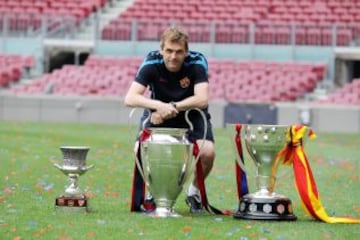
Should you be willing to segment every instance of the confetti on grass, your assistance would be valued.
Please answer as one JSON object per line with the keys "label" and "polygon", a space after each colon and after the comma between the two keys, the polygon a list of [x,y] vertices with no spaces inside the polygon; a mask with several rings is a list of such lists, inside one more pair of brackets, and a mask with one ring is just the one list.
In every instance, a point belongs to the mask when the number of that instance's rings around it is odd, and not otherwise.
{"label": "confetti on grass", "polygon": [[225,234],[227,235],[225,236],[230,236],[228,237],[235,235],[233,234],[240,231],[240,228],[236,227],[235,227],[233,228]]}
{"label": "confetti on grass", "polygon": [[189,227],[184,227],[183,230],[185,237],[190,237],[191,233],[191,228]]}

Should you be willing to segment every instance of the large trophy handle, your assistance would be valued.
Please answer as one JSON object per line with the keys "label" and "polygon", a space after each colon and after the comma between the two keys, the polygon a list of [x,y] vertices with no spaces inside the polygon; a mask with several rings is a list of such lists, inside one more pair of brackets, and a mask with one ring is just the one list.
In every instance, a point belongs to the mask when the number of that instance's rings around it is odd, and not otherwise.
{"label": "large trophy handle", "polygon": [[[188,115],[190,111],[195,110],[199,112],[202,117],[204,121],[204,127],[203,140],[201,145],[199,148],[199,152],[195,159],[195,164],[196,164],[199,158],[204,146],[204,140],[206,139],[207,131],[207,120],[205,115],[202,110],[201,110],[198,108],[192,108],[194,109],[190,109],[186,110],[185,115],[185,119],[189,126],[191,131],[193,131],[194,128],[193,125],[190,120]],[[186,165],[184,162],[184,164],[178,178],[178,184],[179,186],[183,184],[185,179],[186,171]]]}
{"label": "large trophy handle", "polygon": [[193,131],[194,128],[193,125],[189,119],[189,117],[188,115],[190,111],[195,110],[199,112],[202,117],[204,122],[204,126],[203,139],[201,146],[199,148],[199,153],[195,160],[195,164],[197,162],[202,152],[204,145],[204,140],[206,139],[207,131],[207,121],[206,117],[204,113],[201,109],[197,108],[191,108],[193,109],[188,109],[185,113],[185,119],[189,126],[191,131]]}
{"label": "large trophy handle", "polygon": [[[135,163],[139,172],[147,187],[149,187],[149,185],[145,179],[145,174],[144,174],[142,166],[139,159],[138,158],[137,154],[135,154]],[[142,124],[142,128],[143,130],[145,128],[145,124],[150,120],[151,114],[150,110],[146,109],[147,110],[149,111],[149,116],[145,119],[144,120]],[[130,111],[128,119],[128,126],[130,126],[130,121],[132,117],[136,110],[136,108],[134,108]],[[140,151],[140,142],[138,141],[137,151]]]}

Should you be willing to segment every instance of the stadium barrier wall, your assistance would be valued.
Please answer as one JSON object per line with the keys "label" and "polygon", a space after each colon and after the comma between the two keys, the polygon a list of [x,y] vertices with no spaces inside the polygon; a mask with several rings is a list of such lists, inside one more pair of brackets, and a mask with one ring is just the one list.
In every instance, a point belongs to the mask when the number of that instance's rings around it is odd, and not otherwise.
{"label": "stadium barrier wall", "polygon": [[[130,117],[131,108],[125,107],[121,98],[97,97],[67,97],[61,96],[57,97],[53,96],[26,96],[0,95],[0,120],[5,121],[51,122],[54,123],[82,123],[105,124],[138,124],[139,119],[142,111],[138,108],[132,117]],[[229,118],[227,115],[226,109],[230,107],[233,114],[231,122],[237,121],[246,123],[246,116],[251,115],[253,119],[258,122],[265,119],[268,113],[270,124],[275,118],[277,124],[295,124],[300,123],[310,125],[316,132],[331,132],[354,133],[360,133],[360,106],[317,105],[312,105],[309,103],[288,103],[260,104],[229,104],[223,101],[215,101],[210,103],[210,112],[212,115],[213,126],[219,128],[224,127]]]}

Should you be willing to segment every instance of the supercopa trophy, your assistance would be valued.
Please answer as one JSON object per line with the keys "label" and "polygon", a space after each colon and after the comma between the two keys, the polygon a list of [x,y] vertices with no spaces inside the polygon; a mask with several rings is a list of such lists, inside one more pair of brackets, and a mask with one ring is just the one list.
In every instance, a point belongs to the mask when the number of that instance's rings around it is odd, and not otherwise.
{"label": "supercopa trophy", "polygon": [[[278,154],[287,145],[286,136],[287,131],[290,126],[276,125],[245,124],[243,129],[246,148],[256,167],[256,180],[257,192],[246,194],[240,198],[238,211],[234,214],[234,218],[261,220],[296,220],[297,218],[294,214],[291,200],[287,197],[274,192],[279,161],[277,161]],[[239,164],[245,171],[244,166],[237,157]]]}
{"label": "supercopa trophy", "polygon": [[[177,198],[181,192],[184,185],[192,174],[195,165],[198,159],[193,157],[193,143],[189,141],[188,137],[189,129],[183,128],[146,128],[149,135],[146,140],[140,142],[141,164],[137,158],[136,163],[138,169],[144,180],[147,190],[151,193],[157,208],[149,215],[155,217],[180,217],[181,215],[175,212],[174,207]],[[204,119],[207,120],[201,110],[197,109],[190,109],[185,114],[186,120],[192,131],[193,127],[188,118],[189,111],[194,110],[198,110]],[[143,130],[145,125],[148,119],[143,122]],[[207,135],[205,130],[204,137]],[[199,147],[201,152],[202,146]]]}
{"label": "supercopa trophy", "polygon": [[78,187],[78,178],[89,170],[94,165],[86,166],[86,157],[88,152],[90,148],[86,146],[61,146],[60,149],[63,155],[63,163],[59,164],[55,163],[54,166],[63,172],[69,179],[70,184],[62,195],[56,198],[55,203],[56,210],[72,211],[87,212],[89,211],[88,204],[88,200],[83,190]]}

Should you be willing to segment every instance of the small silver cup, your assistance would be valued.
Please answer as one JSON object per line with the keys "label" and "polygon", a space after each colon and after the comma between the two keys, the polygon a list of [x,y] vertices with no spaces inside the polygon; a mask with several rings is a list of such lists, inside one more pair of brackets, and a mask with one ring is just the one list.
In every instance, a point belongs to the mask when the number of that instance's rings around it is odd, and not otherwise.
{"label": "small silver cup", "polygon": [[53,165],[57,168],[67,176],[70,184],[62,195],[56,198],[55,202],[56,210],[77,211],[84,212],[88,212],[88,200],[85,194],[85,192],[78,187],[78,180],[80,176],[84,174],[94,166],[86,166],[86,157],[88,152],[90,148],[86,146],[61,146],[60,149],[63,155],[63,162],[60,164],[56,163]]}

